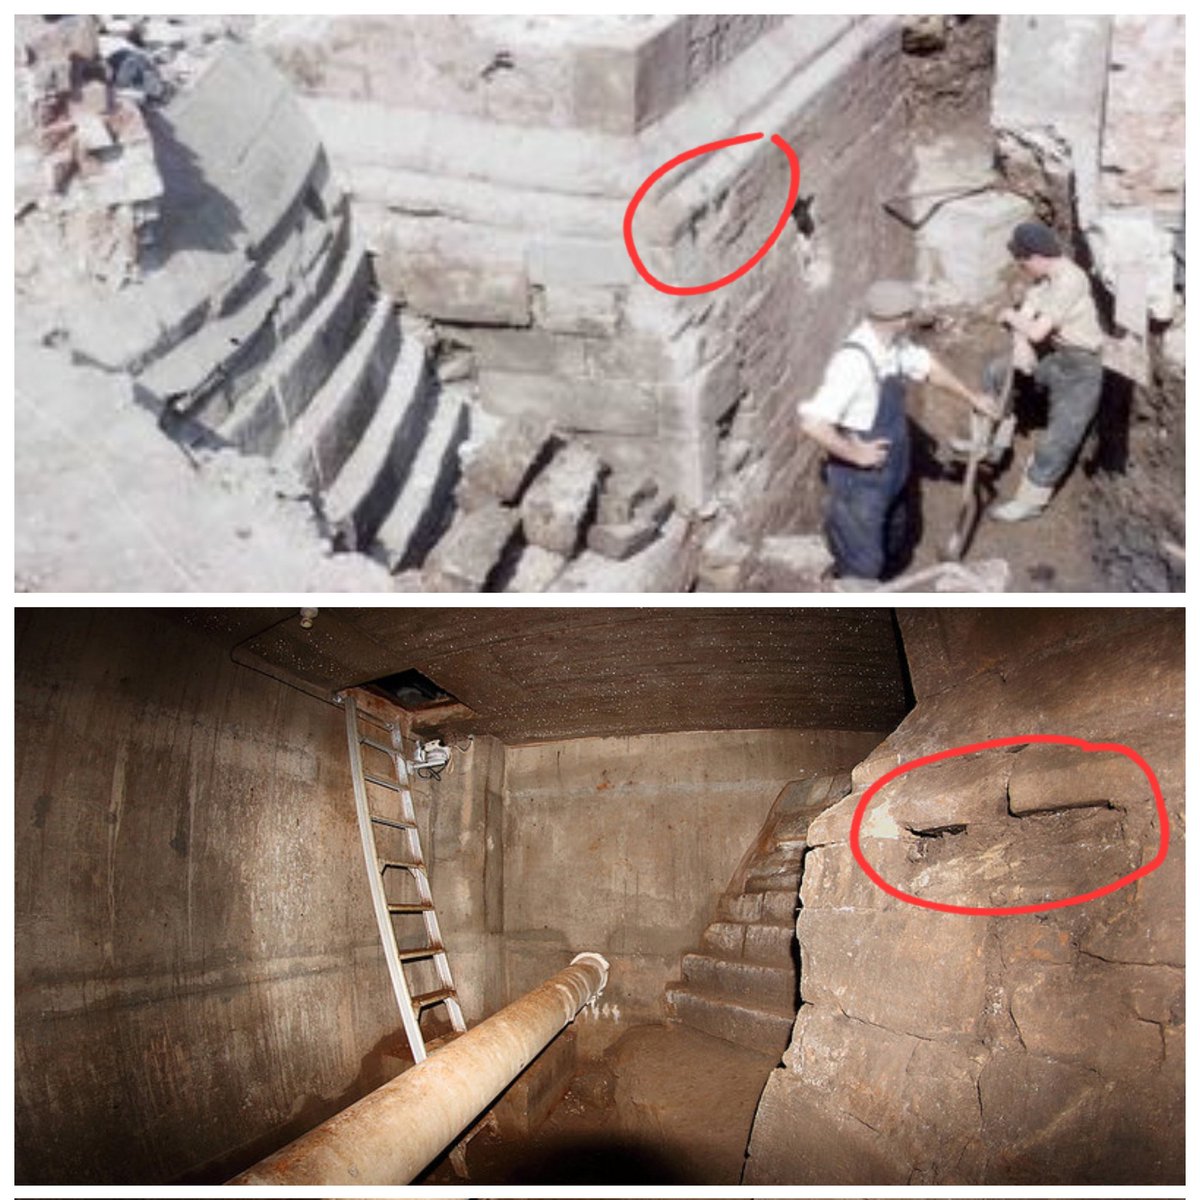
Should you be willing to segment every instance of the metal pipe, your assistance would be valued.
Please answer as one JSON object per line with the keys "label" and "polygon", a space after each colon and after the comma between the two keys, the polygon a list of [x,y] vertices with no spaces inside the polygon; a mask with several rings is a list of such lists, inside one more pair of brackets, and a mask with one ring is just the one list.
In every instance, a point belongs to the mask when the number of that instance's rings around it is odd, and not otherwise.
{"label": "metal pipe", "polygon": [[598,953],[583,953],[560,972],[407,1071],[233,1179],[231,1185],[363,1185],[407,1183],[463,1132],[473,1120],[591,1000],[597,997],[606,985],[609,963]]}

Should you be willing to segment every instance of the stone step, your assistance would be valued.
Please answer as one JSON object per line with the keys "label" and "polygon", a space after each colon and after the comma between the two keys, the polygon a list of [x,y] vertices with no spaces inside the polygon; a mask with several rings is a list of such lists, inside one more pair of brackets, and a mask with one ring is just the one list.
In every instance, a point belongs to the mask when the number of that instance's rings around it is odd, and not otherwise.
{"label": "stone step", "polygon": [[779,889],[722,896],[718,905],[718,921],[785,925],[790,928],[794,922],[798,901],[798,889]]}
{"label": "stone step", "polygon": [[340,547],[358,550],[368,545],[395,500],[411,468],[436,402],[436,392],[427,368],[426,348],[417,337],[404,334],[403,325],[399,356],[395,362],[384,395],[365,432],[322,500],[325,517]]}
{"label": "stone step", "polygon": [[419,565],[448,527],[453,516],[453,493],[459,474],[458,448],[469,434],[470,410],[465,399],[444,392],[439,395],[435,410],[403,487],[377,533],[376,542],[391,569],[400,570]]}
{"label": "stone step", "polygon": [[449,529],[432,550],[423,565],[429,590],[452,592],[477,592],[485,590],[494,572],[501,570],[513,548],[520,517],[516,509],[497,503],[490,506],[466,510],[458,507]]}
{"label": "stone step", "polygon": [[786,925],[762,923],[715,922],[706,929],[702,937],[702,949],[719,957],[731,958],[777,966],[792,961],[792,945],[795,940],[795,921]]}
{"label": "stone step", "polygon": [[160,403],[174,397],[187,397],[182,411],[210,427],[217,427],[229,417],[239,398],[254,386],[268,366],[279,345],[285,341],[328,289],[348,242],[349,223],[345,212],[330,222],[316,218],[303,203],[297,203],[295,217],[268,249],[268,257],[249,264],[244,276],[223,296],[218,314],[150,365],[137,380]]}
{"label": "stone step", "polygon": [[244,451],[269,455],[333,370],[372,305],[370,261],[359,246],[350,246],[328,293],[275,355],[268,373],[240,400],[232,413],[218,426],[218,434]]}
{"label": "stone step", "polygon": [[729,1042],[765,1052],[782,1055],[790,1042],[795,1013],[718,1000],[685,986],[669,987],[666,994],[668,1010],[679,1020],[695,1028]]}
{"label": "stone step", "polygon": [[746,893],[790,890],[794,894],[798,892],[805,845],[788,843],[774,849],[756,861],[747,873],[743,886]]}
{"label": "stone step", "polygon": [[293,472],[310,488],[321,494],[330,486],[361,439],[385,391],[400,345],[400,328],[391,298],[376,299],[367,321],[318,392],[278,444],[272,461]]}
{"label": "stone step", "polygon": [[317,303],[331,291],[353,242],[348,202],[343,197],[333,209],[325,227],[332,232],[326,243],[327,248],[324,253],[311,255],[306,252],[301,255],[299,272],[295,287],[285,296],[278,309],[275,322],[281,340],[287,340],[297,331]]}
{"label": "stone step", "polygon": [[794,964],[770,965],[692,953],[684,955],[682,969],[684,982],[689,988],[717,999],[728,1000],[771,1010],[790,1011],[796,1003],[797,975]]}

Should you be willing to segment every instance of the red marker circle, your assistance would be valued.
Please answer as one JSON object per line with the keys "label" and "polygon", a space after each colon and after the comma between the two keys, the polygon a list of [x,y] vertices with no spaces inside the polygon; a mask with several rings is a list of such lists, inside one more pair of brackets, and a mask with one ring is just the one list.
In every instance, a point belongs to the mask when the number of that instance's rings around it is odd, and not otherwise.
{"label": "red marker circle", "polygon": [[714,291],[736,280],[753,268],[769,251],[784,229],[798,197],[800,178],[800,169],[797,155],[793,148],[778,134],[772,134],[771,141],[781,149],[787,158],[790,174],[790,188],[780,218],[766,240],[753,256],[732,272],[712,282],[693,286],[681,287],[662,282],[649,271],[638,253],[632,231],[633,218],[639,205],[652,186],[675,167],[693,158],[731,146],[758,140],[764,136],[759,132],[721,140],[696,147],[673,158],[655,170],[636,191],[625,213],[623,228],[626,247],[634,266],[643,279],[658,290],[671,295],[688,296]]}
{"label": "red marker circle", "polygon": [[[1149,874],[1161,866],[1167,855],[1169,836],[1168,816],[1159,784],[1151,768],[1134,750],[1120,743],[1093,743],[1077,738],[1052,735],[1027,735],[997,739],[958,747],[915,759],[888,772],[868,788],[858,803],[851,824],[849,842],[855,860],[875,885],[888,894],[906,903],[941,912],[974,916],[998,916],[1030,914],[1079,905],[1112,893]],[[1146,776],[1151,786],[1160,827],[1159,848],[1154,859],[1115,881],[1092,891],[1057,900],[1025,905],[990,907],[955,905],[926,900],[891,886],[867,861],[860,844],[860,832],[867,805],[873,796],[890,781],[913,769],[950,758],[995,748],[1031,743],[1063,744],[1076,747],[1086,752],[1114,752],[1129,758]]]}

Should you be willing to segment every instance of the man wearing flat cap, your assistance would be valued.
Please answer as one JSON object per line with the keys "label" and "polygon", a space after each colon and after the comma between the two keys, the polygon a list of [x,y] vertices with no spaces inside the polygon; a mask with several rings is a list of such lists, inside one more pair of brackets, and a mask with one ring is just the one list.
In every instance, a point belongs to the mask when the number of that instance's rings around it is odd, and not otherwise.
{"label": "man wearing flat cap", "polygon": [[[1031,375],[1035,383],[1048,391],[1049,409],[1047,428],[1038,440],[1013,498],[988,510],[991,517],[1004,521],[1018,521],[1038,516],[1048,504],[1058,483],[1067,475],[1099,407],[1103,371],[1101,357],[1103,337],[1087,274],[1064,254],[1055,232],[1040,222],[1026,222],[1015,227],[1008,248],[1022,270],[1033,281],[1020,308],[1004,310],[999,318],[1013,333],[1013,366],[1017,372]],[[985,385],[993,392],[1008,368],[1007,358],[994,361],[986,368]]]}
{"label": "man wearing flat cap", "polygon": [[839,580],[876,581],[897,570],[906,547],[908,524],[906,497],[910,460],[906,400],[907,380],[926,380],[956,396],[987,417],[995,416],[994,402],[988,395],[972,391],[926,350],[905,337],[916,303],[915,289],[905,282],[885,280],[872,283],[865,297],[865,318],[834,353],[817,394],[799,404],[801,426],[829,455],[823,471],[827,489],[825,531]]}

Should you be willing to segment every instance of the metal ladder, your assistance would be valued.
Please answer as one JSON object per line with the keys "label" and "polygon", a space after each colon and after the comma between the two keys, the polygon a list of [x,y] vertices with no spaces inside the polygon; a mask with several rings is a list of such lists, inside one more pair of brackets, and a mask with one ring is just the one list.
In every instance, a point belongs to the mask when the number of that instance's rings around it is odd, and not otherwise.
{"label": "metal ladder", "polygon": [[[426,1060],[427,1049],[420,1027],[420,1013],[439,1004],[446,1006],[454,1032],[465,1032],[466,1026],[443,943],[420,842],[400,730],[396,725],[369,718],[390,731],[389,744],[370,737],[361,732],[356,700],[350,693],[339,697],[344,705],[356,808],[373,905],[390,976],[408,1042],[416,1063]],[[425,945],[401,949],[398,943],[393,917],[420,913],[424,923]],[[412,994],[404,964],[431,959],[440,985],[430,992]],[[389,900],[384,882],[391,871],[407,872],[415,883],[417,901],[401,902]],[[381,855],[376,839],[376,828],[399,830],[404,847],[400,858]],[[366,746],[383,753],[391,764],[391,776],[373,774],[364,768],[362,747]],[[397,817],[383,815],[371,798],[369,786],[398,798],[399,810]]]}

